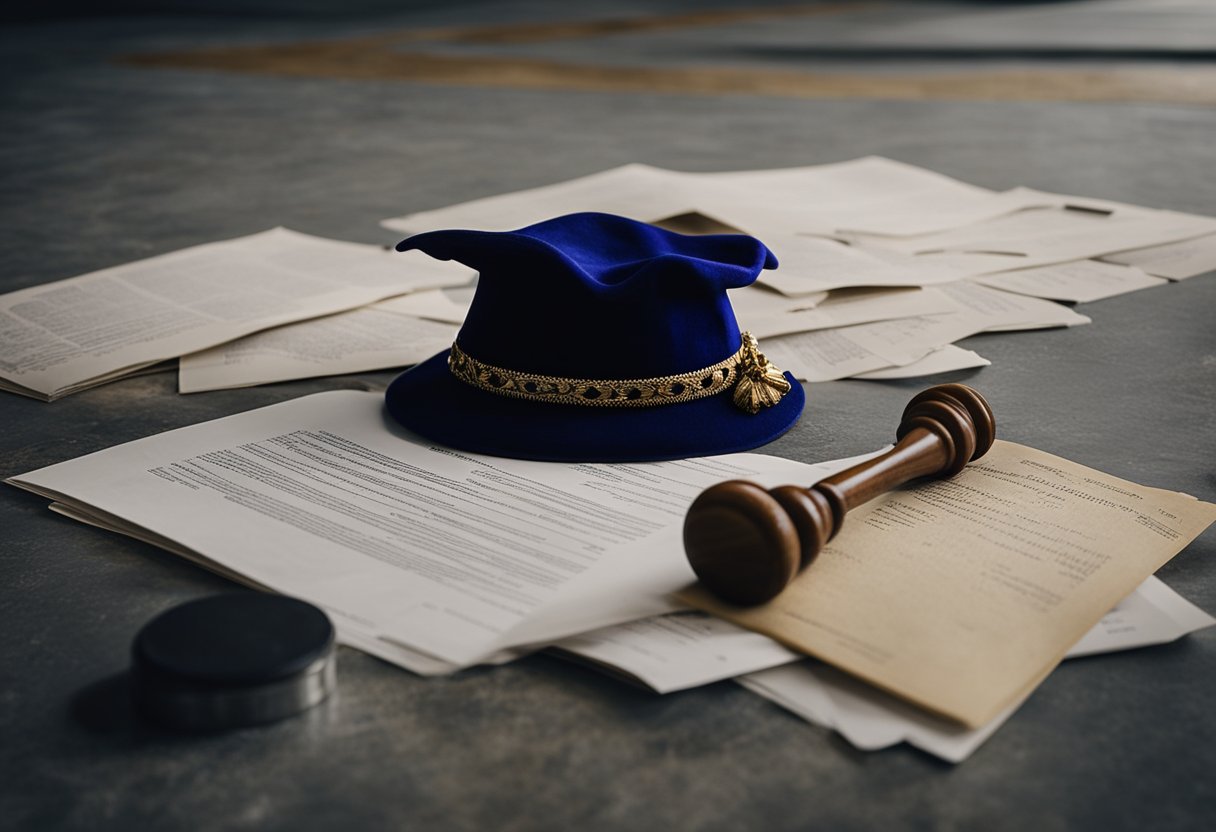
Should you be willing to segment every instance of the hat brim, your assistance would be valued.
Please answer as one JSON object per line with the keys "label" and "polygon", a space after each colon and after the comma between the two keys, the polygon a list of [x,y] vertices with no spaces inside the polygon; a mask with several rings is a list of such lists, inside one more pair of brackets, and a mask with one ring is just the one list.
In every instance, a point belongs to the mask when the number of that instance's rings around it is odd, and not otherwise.
{"label": "hat brim", "polygon": [[788,373],[784,374],[792,387],[780,402],[753,415],[736,408],[728,392],[688,402],[650,407],[600,407],[528,401],[481,390],[453,376],[447,366],[447,349],[395,378],[385,393],[388,412],[402,426],[430,440],[451,447],[490,455],[545,461],[617,462],[652,461],[737,452],[755,448],[781,436],[797,421],[805,402],[803,386]]}

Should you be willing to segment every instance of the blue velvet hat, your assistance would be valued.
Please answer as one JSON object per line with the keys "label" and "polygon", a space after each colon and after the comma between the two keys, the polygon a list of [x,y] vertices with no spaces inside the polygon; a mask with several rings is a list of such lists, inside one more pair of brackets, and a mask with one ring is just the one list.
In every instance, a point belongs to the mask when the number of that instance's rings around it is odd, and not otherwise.
{"label": "blue velvet hat", "polygon": [[512,232],[444,230],[418,234],[399,243],[398,251],[417,249],[441,260],[455,260],[480,271],[473,303],[453,346],[394,379],[386,394],[387,410],[399,424],[439,444],[491,455],[553,461],[647,461],[749,450],[774,439],[795,424],[805,401],[800,383],[768,364],[750,335],[740,332],[725,290],[751,284],[762,269],[777,267],[775,258],[762,243],[746,235],[685,236],[615,215],[584,213],[559,217]]}

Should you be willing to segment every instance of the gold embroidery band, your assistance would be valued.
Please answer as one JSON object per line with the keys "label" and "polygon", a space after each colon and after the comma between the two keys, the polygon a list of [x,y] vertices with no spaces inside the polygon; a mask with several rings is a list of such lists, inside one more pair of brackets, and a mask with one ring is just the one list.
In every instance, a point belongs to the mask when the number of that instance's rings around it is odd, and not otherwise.
{"label": "gold embroidery band", "polygon": [[774,405],[789,391],[790,385],[781,372],[760,353],[755,339],[745,331],[739,350],[729,358],[708,367],[691,372],[654,378],[611,380],[566,378],[515,371],[487,364],[468,355],[454,342],[450,352],[448,364],[453,375],[476,388],[502,395],[528,400],[589,406],[646,407],[682,403],[718,394],[734,388],[733,401],[742,410],[755,414],[762,408]]}

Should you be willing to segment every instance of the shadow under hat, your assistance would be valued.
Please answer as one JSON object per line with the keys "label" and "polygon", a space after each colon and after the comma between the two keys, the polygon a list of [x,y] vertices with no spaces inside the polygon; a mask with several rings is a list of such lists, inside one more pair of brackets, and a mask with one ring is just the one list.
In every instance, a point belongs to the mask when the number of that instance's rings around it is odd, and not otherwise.
{"label": "shadow under hat", "polygon": [[[725,290],[750,285],[762,269],[777,267],[776,259],[761,242],[743,234],[686,236],[611,214],[582,213],[563,216],[510,232],[443,230],[414,235],[398,244],[398,251],[418,249],[438,259],[458,261],[480,272],[476,293],[455,345],[400,375],[385,392],[388,411],[402,426],[440,444],[484,454],[549,461],[647,461],[745,451],[777,438],[795,423],[805,402],[802,386],[787,373],[788,392],[754,414],[736,405],[732,393],[741,367],[697,375],[747,350]],[[683,401],[699,384],[712,394]]]}

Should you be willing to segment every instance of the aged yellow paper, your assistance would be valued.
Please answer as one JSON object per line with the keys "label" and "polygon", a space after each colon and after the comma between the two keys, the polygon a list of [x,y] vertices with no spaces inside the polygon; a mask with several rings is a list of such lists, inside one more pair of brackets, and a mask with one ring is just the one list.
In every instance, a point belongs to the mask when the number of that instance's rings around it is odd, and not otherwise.
{"label": "aged yellow paper", "polygon": [[952,479],[906,486],[850,513],[837,537],[782,595],[761,607],[745,609],[722,604],[697,587],[685,593],[683,600],[824,660],[925,707],[977,728],[1040,682],[1078,639],[1118,602],[1216,520],[1216,506],[1179,493],[1137,485],[1021,445],[998,441],[986,456]]}

